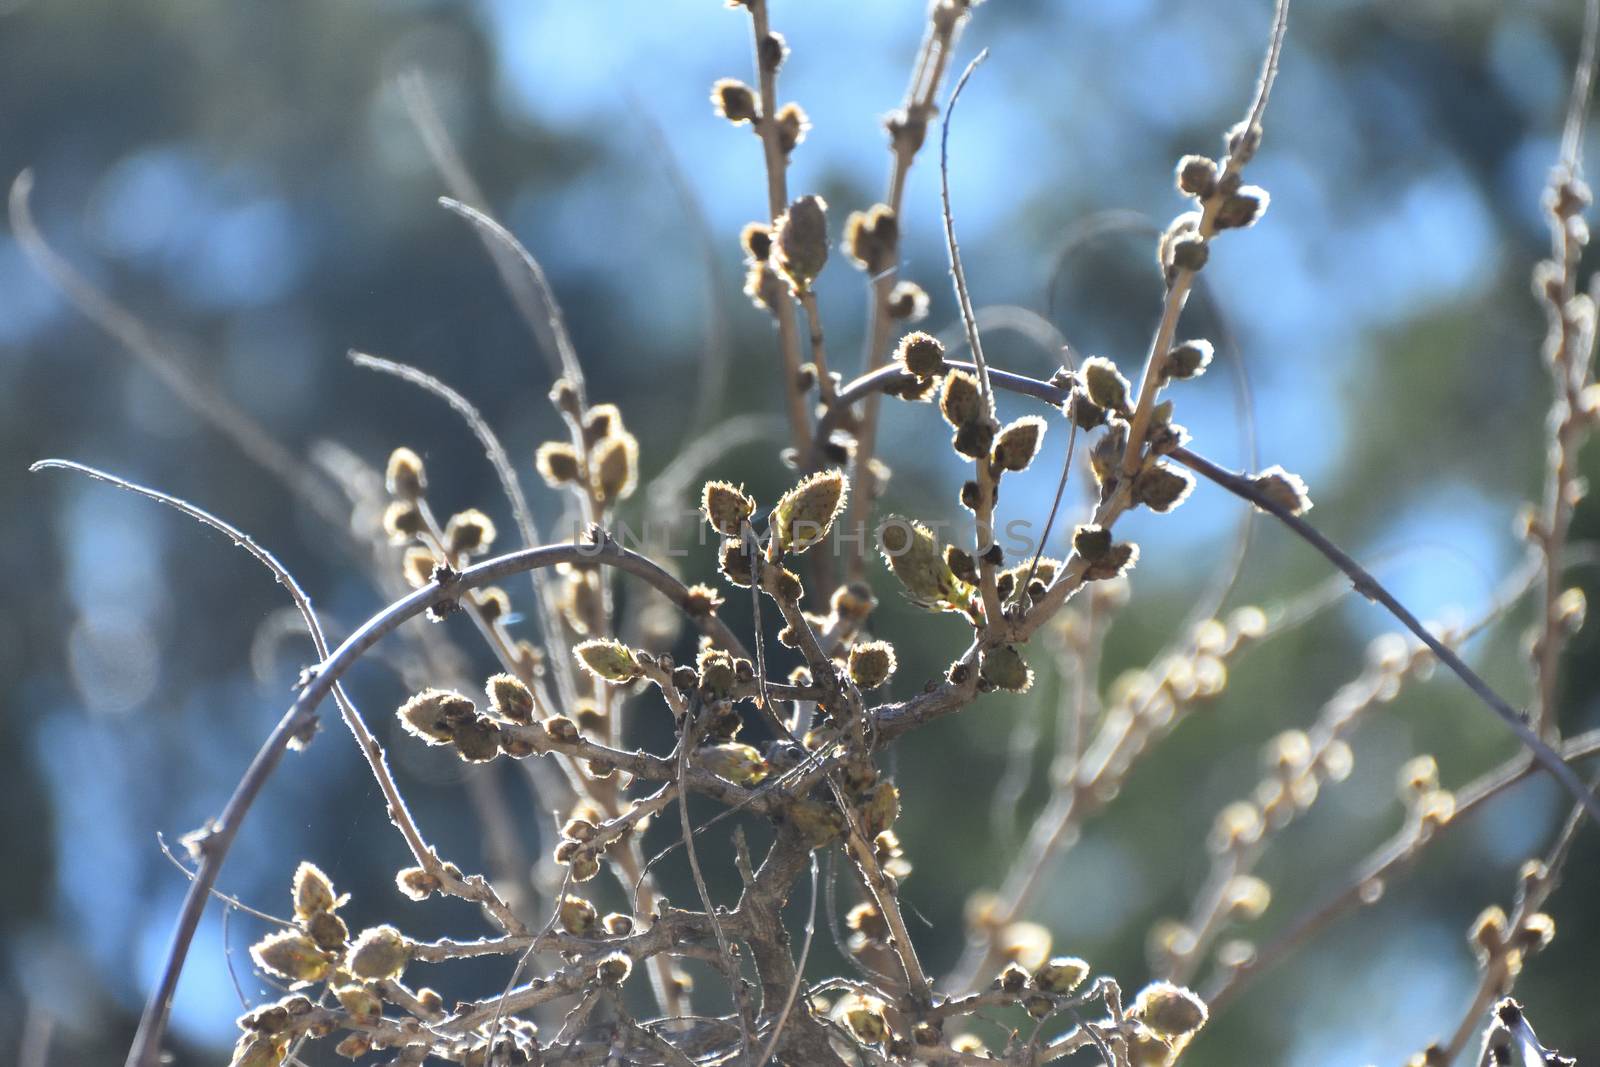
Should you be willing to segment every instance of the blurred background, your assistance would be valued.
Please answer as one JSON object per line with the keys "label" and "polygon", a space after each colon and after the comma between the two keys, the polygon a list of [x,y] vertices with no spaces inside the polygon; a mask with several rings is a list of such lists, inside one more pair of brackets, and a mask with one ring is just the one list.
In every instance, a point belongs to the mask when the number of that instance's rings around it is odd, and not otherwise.
{"label": "blurred background", "polygon": [[[496,214],[544,261],[588,371],[592,399],[618,403],[641,441],[647,480],[701,429],[685,421],[709,390],[714,419],[780,413],[770,321],[741,295],[737,228],[766,211],[758,142],[714,115],[706,97],[716,77],[752,78],[747,18],[713,3],[585,5],[542,0],[197,3],[191,0],[0,0],[0,179],[31,168],[39,229],[65,259],[145,323],[175,365],[266,429],[286,453],[352,469],[405,442],[425,454],[440,507],[480,506],[514,531],[481,451],[434,399],[348,364],[349,347],[421,365],[472,398],[505,438],[547,531],[562,507],[532,471],[533,447],[556,432],[546,368],[469,227],[434,202],[444,188],[408,115],[398,79],[417,70]],[[0,646],[0,1060],[18,1054],[28,1019],[53,1021],[50,1065],[116,1062],[161,962],[186,881],[157,848],[216,814],[313,653],[283,622],[284,595],[247,556],[171,511],[70,474],[24,472],[35,458],[69,456],[183,496],[238,524],[285,560],[341,634],[389,600],[348,538],[348,516],[318,514],[73,305],[0,231],[0,544],[8,570]],[[1251,384],[1258,454],[1306,476],[1319,526],[1361,558],[1423,617],[1474,619],[1522,553],[1512,519],[1540,490],[1549,388],[1528,272],[1548,248],[1538,198],[1556,150],[1582,5],[1541,0],[1329,0],[1296,8],[1253,180],[1273,195],[1263,223],[1218,242],[1184,333],[1231,336]],[[975,301],[1038,311],[1083,352],[1110,355],[1136,376],[1161,299],[1151,231],[1183,208],[1169,175],[1183,152],[1217,153],[1253,89],[1270,15],[1263,0],[1008,1],[979,7],[960,43],[959,63],[989,47],[952,130],[951,192]],[[1198,1041],[1187,1063],[1393,1064],[1456,1025],[1476,979],[1464,928],[1487,903],[1509,905],[1518,862],[1544,847],[1564,809],[1552,788],[1531,781],[1471,816],[1371,907],[1345,919],[1244,994]],[[1138,988],[1150,925],[1188,910],[1208,868],[1202,841],[1216,811],[1259,777],[1259,747],[1285,727],[1309,725],[1389,623],[1349,597],[1237,660],[1227,692],[1182,723],[1053,869],[1037,912],[1059,947]],[[897,762],[924,960],[944,972],[959,955],[963,901],[998,878],[1044,794],[1056,708],[1069,687],[1038,654],[1041,683],[1023,699],[991,699],[907,738]],[[294,863],[311,858],[353,895],[352,925],[393,919],[418,937],[479,933],[468,908],[404,902],[391,881],[405,857],[371,780],[337,723],[272,779],[229,860],[222,889],[281,913]],[[825,195],[834,223],[881,198],[890,159],[879,119],[900,102],[925,18],[923,1],[776,3],[772,17],[792,48],[781,86],[814,123],[791,166],[790,190]],[[1407,755],[1433,751],[1453,787],[1515,752],[1506,732],[1448,676],[1409,686],[1354,733],[1355,770],[1266,856],[1273,906],[1244,936],[1265,937],[1333,888],[1402,820],[1393,777]],[[1204,485],[1175,514],[1128,521],[1144,555],[1106,648],[1101,686],[1159,654],[1234,554],[1240,508]],[[1586,830],[1552,906],[1560,932],[1519,985],[1544,1039],[1581,1059],[1598,1056],[1600,845]],[[272,996],[243,951],[262,927],[213,905],[195,943],[171,1021],[177,1063],[218,1062],[228,1054],[240,1001]],[[881,455],[896,469],[886,506],[927,519],[953,519],[962,470],[926,408],[889,407]],[[460,765],[422,759],[398,742],[393,755],[419,821],[463,868],[483,869],[486,851]],[[904,271],[932,294],[932,328],[953,324],[931,139],[906,192]],[[1325,563],[1282,532],[1259,523],[1230,605],[1296,603],[1328,577]],[[903,606],[875,563],[886,635],[901,648],[895,695],[913,693],[965,645],[962,625]],[[1179,396],[1179,416],[1212,459],[1244,466],[1250,425],[1226,358]],[[836,253],[820,288],[836,368],[854,372],[864,326],[864,281]],[[760,421],[709,468],[771,501],[787,483],[777,422]],[[1600,725],[1600,631],[1591,626],[1568,647],[1561,720],[1568,733]],[[1527,699],[1523,608],[1470,645],[1471,659],[1514,701]],[[485,785],[520,815],[514,855],[547,855],[555,835],[513,768],[493,764]],[[1002,517],[1043,521],[1064,442],[1058,422],[1040,463],[1003,500]],[[353,675],[355,697],[387,732],[404,687],[376,662]],[[995,332],[987,353],[994,364],[1045,376],[1055,356],[1027,338]],[[488,965],[426,975],[450,999],[505,981]],[[451,626],[478,677],[491,663],[465,625]],[[676,561],[691,581],[714,573],[710,551]],[[691,891],[680,857],[659,869],[669,891]],[[1573,540],[1600,535],[1600,510],[1582,508]],[[822,944],[812,971],[837,974],[838,952]],[[1595,595],[1594,569],[1570,576]]]}

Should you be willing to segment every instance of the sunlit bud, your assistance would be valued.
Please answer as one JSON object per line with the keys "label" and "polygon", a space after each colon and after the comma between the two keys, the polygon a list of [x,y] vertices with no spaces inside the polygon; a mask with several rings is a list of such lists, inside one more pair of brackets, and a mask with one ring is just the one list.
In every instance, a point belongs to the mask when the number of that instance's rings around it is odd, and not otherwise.
{"label": "sunlit bud", "polygon": [[523,724],[531,723],[535,704],[532,691],[519,679],[509,674],[501,673],[490,677],[485,687],[491,709],[497,714],[510,721]]}
{"label": "sunlit bud", "polygon": [[631,934],[636,926],[633,917],[623,913],[614,912],[606,914],[602,921],[602,926],[611,937],[625,937]]}
{"label": "sunlit bud", "polygon": [[858,1040],[870,1044],[883,1041],[890,1033],[884,1012],[885,1008],[883,1001],[873,996],[851,994],[840,1001],[835,1011],[845,1022]]}
{"label": "sunlit bud", "polygon": [[452,735],[452,742],[459,756],[470,762],[487,762],[497,757],[501,752],[499,730],[487,717],[479,715],[455,724]]}
{"label": "sunlit bud", "polygon": [[434,689],[427,689],[413,696],[398,709],[397,714],[406,730],[430,744],[443,744],[453,741],[455,725],[475,717],[476,707],[470,699],[454,691]]}
{"label": "sunlit bud", "polygon": [[848,667],[851,679],[861,690],[871,690],[885,684],[896,668],[896,659],[893,646],[886,641],[858,642],[850,649]]}
{"label": "sunlit bud", "polygon": [[591,471],[591,485],[597,498],[603,502],[613,502],[628,498],[636,488],[638,473],[638,440],[628,431],[618,430],[600,441],[594,450]]}
{"label": "sunlit bud", "polygon": [[410,448],[399,447],[392,452],[387,463],[385,482],[388,493],[393,497],[405,500],[415,500],[421,497],[427,488],[425,469],[420,456]]}
{"label": "sunlit bud", "polygon": [[828,252],[826,204],[821,197],[813,195],[796,199],[775,223],[776,237],[773,264],[785,277],[796,294],[806,292],[826,263]]}
{"label": "sunlit bud", "polygon": [[847,486],[846,478],[837,469],[814,473],[783,495],[773,507],[768,523],[773,541],[781,552],[802,553],[825,538],[844,503]]}
{"label": "sunlit bud", "polygon": [[1025,416],[1006,425],[999,433],[994,446],[994,459],[999,466],[1010,471],[1023,471],[1030,465],[1038,451],[1046,428],[1044,420],[1037,416]]}
{"label": "sunlit bud", "polygon": [[864,833],[870,838],[889,830],[898,817],[900,809],[899,792],[897,786],[887,779],[880,779],[868,792],[862,803],[859,813]]}
{"label": "sunlit bud", "polygon": [[576,418],[581,415],[581,402],[576,387],[563,376],[555,380],[548,395],[553,406],[560,412],[571,417]]}
{"label": "sunlit bud", "polygon": [[1080,388],[1075,388],[1069,395],[1066,407],[1069,420],[1080,429],[1091,430],[1103,425],[1108,417],[1105,409],[1091,400],[1087,392]]}
{"label": "sunlit bud", "polygon": [[758,117],[758,106],[756,94],[751,88],[736,79],[724,78],[715,82],[712,88],[711,99],[717,113],[735,125],[741,125],[752,121]]}
{"label": "sunlit bud", "polygon": [[1113,363],[1103,357],[1091,356],[1084,361],[1079,371],[1090,399],[1099,407],[1120,411],[1126,409],[1130,385]]}
{"label": "sunlit bud", "polygon": [[1169,351],[1166,366],[1167,376],[1173,379],[1190,379],[1200,376],[1210,364],[1215,351],[1209,341],[1201,339],[1192,339],[1178,344]]}
{"label": "sunlit bud", "polygon": [[982,416],[982,401],[980,387],[976,377],[964,371],[951,369],[945,377],[941,392],[940,405],[941,413],[950,426],[958,428],[976,421]]}
{"label": "sunlit bud", "polygon": [[768,776],[770,768],[758,750],[750,745],[734,742],[705,746],[695,751],[695,761],[716,776],[741,786],[748,787],[758,784]]}
{"label": "sunlit bud", "polygon": [[1003,958],[1016,963],[1028,971],[1036,970],[1046,963],[1049,957],[1052,939],[1048,929],[1039,924],[1031,922],[1014,922],[1002,929],[996,939],[995,948]]}
{"label": "sunlit bud", "polygon": [[1076,957],[1063,956],[1051,958],[1033,972],[1033,983],[1036,988],[1051,995],[1060,996],[1072,993],[1089,975],[1091,969],[1085,961]]}
{"label": "sunlit bud", "polygon": [[979,419],[963,424],[956,431],[952,438],[953,449],[959,454],[972,459],[988,459],[997,431],[991,421]]}
{"label": "sunlit bud", "polygon": [[535,459],[537,470],[548,485],[554,488],[569,484],[577,480],[580,474],[580,466],[577,454],[571,443],[560,441],[550,441],[541,445],[536,452]]}
{"label": "sunlit bud", "polygon": [[1166,463],[1152,463],[1142,468],[1134,478],[1133,495],[1135,502],[1158,512],[1169,511],[1185,499],[1194,486],[1194,478],[1186,471]]}
{"label": "sunlit bud", "polygon": [[776,72],[781,66],[788,53],[788,48],[782,35],[776,32],[768,32],[761,40],[758,47],[758,61],[762,70]]}
{"label": "sunlit bud", "polygon": [[1264,828],[1262,817],[1256,805],[1247,801],[1236,801],[1224,807],[1218,815],[1207,844],[1214,853],[1223,854],[1243,846],[1248,846],[1259,840]]}
{"label": "sunlit bud", "polygon": [[335,990],[335,995],[343,1009],[356,1020],[366,1022],[374,1022],[382,1013],[382,1002],[379,997],[363,985],[346,985]]}
{"label": "sunlit bud", "polygon": [[780,150],[786,157],[804,139],[811,126],[808,116],[798,103],[791,102],[781,106],[775,117]]}
{"label": "sunlit bud", "polygon": [[813,849],[827,845],[844,831],[846,824],[843,814],[831,804],[816,800],[802,799],[787,805],[784,809],[785,818],[793,825],[807,845]]}
{"label": "sunlit bud", "polygon": [[871,275],[879,274],[894,267],[898,259],[899,228],[896,214],[888,205],[879,203],[864,212],[852,212],[846,222],[844,241],[847,254],[856,266]]}
{"label": "sunlit bud", "polygon": [[558,911],[558,920],[563,930],[570,934],[585,937],[592,936],[598,925],[598,914],[592,903],[583,897],[569,894],[562,897]]}
{"label": "sunlit bud", "polygon": [[446,550],[453,556],[462,554],[475,555],[488,551],[495,539],[496,531],[492,520],[478,509],[469,509],[451,516],[443,533]]}
{"label": "sunlit bud", "polygon": [[1140,991],[1128,1015],[1159,1035],[1169,1038],[1187,1036],[1199,1030],[1207,1021],[1208,1013],[1204,1002],[1191,990],[1166,982],[1153,982]]}
{"label": "sunlit bud", "polygon": [[1577,632],[1582,628],[1586,615],[1586,599],[1583,590],[1578,587],[1570,587],[1559,595],[1554,606],[1554,614],[1559,624],[1569,635]]}
{"label": "sunlit bud", "polygon": [[611,684],[620,685],[630,683],[641,676],[641,670],[634,651],[619,641],[607,639],[596,639],[580,643],[573,650],[577,659],[594,677]]}
{"label": "sunlit bud", "polygon": [[902,279],[896,283],[888,295],[885,308],[890,318],[904,322],[917,322],[926,317],[929,309],[929,295],[916,283]]}
{"label": "sunlit bud", "polygon": [[1439,783],[1437,763],[1433,756],[1424,754],[1415,757],[1407,761],[1401,766],[1398,776],[1399,787],[1403,798],[1420,796],[1436,789]]}
{"label": "sunlit bud", "polygon": [[1105,555],[1089,564],[1084,573],[1084,580],[1089,581],[1106,581],[1119,578],[1135,566],[1139,556],[1138,546],[1130,542],[1119,542],[1112,545]]}
{"label": "sunlit bud", "polygon": [[1469,930],[1469,941],[1482,959],[1492,959],[1502,951],[1506,943],[1507,925],[1507,916],[1499,906],[1491,906],[1484,909],[1474,921]]}
{"label": "sunlit bud", "polygon": [[250,954],[257,966],[274,975],[293,982],[316,982],[332,972],[332,963],[326,953],[307,935],[297,930],[279,930],[251,946]]}
{"label": "sunlit bud", "polygon": [[351,947],[347,967],[357,977],[372,980],[397,978],[409,960],[412,950],[410,942],[393,926],[384,925],[364,930]]}
{"label": "sunlit bud", "polygon": [[1518,948],[1530,953],[1539,951],[1548,946],[1555,936],[1556,929],[1554,919],[1546,913],[1540,912],[1526,917],[1518,930],[1515,941]]}
{"label": "sunlit bud", "polygon": [[331,882],[320,869],[308,861],[302,861],[297,867],[292,884],[295,916],[302,920],[319,913],[332,911],[340,905]]}
{"label": "sunlit bud", "polygon": [[415,500],[402,499],[393,501],[386,507],[382,521],[384,530],[392,544],[406,544],[425,528],[422,513]]}
{"label": "sunlit bud", "polygon": [[437,561],[432,551],[423,547],[412,547],[405,552],[402,563],[402,572],[408,585],[417,588],[427,585],[431,580]]}
{"label": "sunlit bud", "polygon": [[910,373],[919,377],[928,377],[940,374],[944,370],[945,349],[943,344],[932,335],[918,331],[907,334],[900,340],[895,356]]}
{"label": "sunlit bud", "polygon": [[1256,876],[1240,875],[1230,880],[1224,890],[1224,905],[1231,917],[1237,920],[1250,921],[1257,919],[1267,910],[1271,900],[1271,891],[1266,882]]}
{"label": "sunlit bud", "polygon": [[984,652],[981,663],[980,679],[997,688],[1013,692],[1026,692],[1032,685],[1033,673],[1024,661],[1015,646],[1006,645]]}
{"label": "sunlit bud", "polygon": [[1305,483],[1300,477],[1285,470],[1280,466],[1274,464],[1249,480],[1252,487],[1270,501],[1293,515],[1298,515],[1310,510],[1312,506]]}
{"label": "sunlit bud", "polygon": [[740,243],[749,262],[756,264],[765,263],[769,258],[772,247],[772,227],[765,222],[750,222],[743,227],[740,234]]}
{"label": "sunlit bud", "polygon": [[1215,189],[1218,166],[1214,160],[1198,155],[1186,155],[1180,159],[1176,169],[1176,180],[1179,190],[1188,195],[1202,199],[1209,198]]}
{"label": "sunlit bud", "polygon": [[1218,230],[1249,227],[1254,224],[1264,213],[1270,200],[1269,194],[1259,186],[1248,185],[1227,196],[1215,213],[1214,222]]}
{"label": "sunlit bud", "polygon": [[398,871],[396,878],[396,886],[402,894],[415,901],[423,901],[441,888],[440,879],[421,867],[409,867]]}
{"label": "sunlit bud", "polygon": [[913,599],[927,608],[965,600],[966,591],[946,563],[941,546],[928,528],[919,523],[896,516],[890,516],[879,529],[878,545],[885,562]]}
{"label": "sunlit bud", "polygon": [[627,954],[618,952],[610,954],[601,959],[596,969],[596,976],[601,983],[612,986],[619,986],[630,976],[632,968],[632,960]]}

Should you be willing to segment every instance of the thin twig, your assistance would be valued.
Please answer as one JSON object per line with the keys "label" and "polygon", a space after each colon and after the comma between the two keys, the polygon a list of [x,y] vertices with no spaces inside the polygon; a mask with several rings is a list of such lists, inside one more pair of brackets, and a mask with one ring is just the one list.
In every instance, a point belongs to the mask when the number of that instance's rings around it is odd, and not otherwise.
{"label": "thin twig", "polygon": [[30,169],[17,175],[10,190],[9,210],[12,230],[23,251],[67,296],[82,313],[124,347],[183,402],[252,461],[275,476],[293,495],[336,530],[345,528],[349,518],[337,494],[307,464],[275,439],[261,424],[217,390],[201,381],[171,350],[171,346],[135,316],[95,286],[45,240],[33,217],[30,201],[34,180]]}
{"label": "thin twig", "polygon": [[1599,822],[1600,803],[1556,752],[1528,727],[1523,714],[1514,709],[1430,631],[1373,576],[1307,522],[1256,487],[1248,478],[1226,471],[1184,447],[1173,451],[1170,457],[1218,485],[1270,513],[1318,551],[1352,580],[1357,592],[1383,606],[1423,643],[1489,707],[1533,754],[1535,759]]}
{"label": "thin twig", "polygon": [[[479,410],[461,394],[434,376],[413,366],[352,350],[347,356],[356,366],[394,376],[440,398],[458,414],[478,440],[498,479],[510,505],[525,547],[536,546],[544,541],[515,470],[503,445]],[[555,606],[543,570],[535,570],[530,573],[533,590],[540,607],[541,627],[556,662],[555,673],[563,702],[570,708],[577,700],[572,674],[572,662],[560,616]]]}

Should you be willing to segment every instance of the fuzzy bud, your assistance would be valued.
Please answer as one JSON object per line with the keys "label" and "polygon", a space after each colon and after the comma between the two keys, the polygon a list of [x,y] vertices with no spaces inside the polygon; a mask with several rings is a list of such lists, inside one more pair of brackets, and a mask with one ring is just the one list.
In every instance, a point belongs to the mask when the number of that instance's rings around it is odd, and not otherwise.
{"label": "fuzzy bud", "polygon": [[397,978],[409,961],[412,949],[410,942],[393,926],[383,925],[363,931],[351,947],[347,967],[352,974],[362,979],[375,980]]}
{"label": "fuzzy bud", "polygon": [[898,321],[911,322],[919,321],[927,316],[929,308],[929,296],[922,287],[911,281],[901,280],[894,285],[887,297],[885,308],[889,317]]}
{"label": "fuzzy bud", "polygon": [[1169,350],[1165,366],[1167,377],[1171,379],[1190,379],[1200,376],[1212,361],[1214,349],[1210,342],[1202,339],[1195,339],[1183,342]]}
{"label": "fuzzy bud", "polygon": [[982,411],[982,399],[978,379],[968,372],[952,369],[947,373],[942,386],[940,402],[941,414],[951,426],[958,429],[979,419]]}
{"label": "fuzzy bud", "polygon": [[896,350],[895,357],[907,371],[920,378],[932,377],[944,371],[945,347],[938,339],[924,332],[917,331],[904,335]]}
{"label": "fuzzy bud", "polygon": [[1138,546],[1130,542],[1113,543],[1103,557],[1089,564],[1084,573],[1084,580],[1089,581],[1104,581],[1118,578],[1134,567],[1137,562],[1139,553]]}
{"label": "fuzzy bud", "polygon": [[1026,692],[1033,684],[1033,673],[1024,661],[1015,646],[1005,645],[985,652],[981,662],[980,679],[997,688],[1013,692]]}
{"label": "fuzzy bud", "polygon": [[335,991],[335,995],[342,1009],[357,1020],[370,1023],[376,1021],[382,1012],[382,1000],[365,986],[353,984],[339,987]]}
{"label": "fuzzy bud", "polygon": [[743,227],[740,234],[740,243],[748,261],[754,264],[761,264],[768,261],[772,248],[772,227],[764,222],[750,222]]}
{"label": "fuzzy bud", "polygon": [[1160,981],[1150,984],[1140,991],[1127,1017],[1138,1021],[1158,1035],[1168,1039],[1188,1036],[1198,1031],[1207,1021],[1208,1011],[1203,1001],[1192,991],[1168,982]]}
{"label": "fuzzy bud", "polygon": [[316,914],[334,911],[339,903],[330,880],[318,867],[307,861],[303,861],[298,865],[293,880],[292,889],[296,919],[304,920]]}
{"label": "fuzzy bud", "polygon": [[594,450],[591,471],[591,484],[597,498],[603,502],[613,502],[628,498],[636,488],[638,473],[638,443],[633,434],[619,429],[599,442]]}
{"label": "fuzzy bud", "polygon": [[1123,411],[1128,407],[1129,383],[1111,361],[1099,356],[1091,356],[1084,361],[1080,371],[1090,400],[1099,407],[1116,411]]}
{"label": "fuzzy bud", "polygon": [[1089,975],[1091,967],[1083,960],[1076,957],[1053,957],[1034,971],[1033,980],[1034,987],[1041,991],[1056,996],[1071,994]]}
{"label": "fuzzy bud", "polygon": [[332,972],[333,966],[326,953],[307,935],[297,930],[280,930],[251,946],[250,955],[258,967],[272,974],[292,982],[316,982]]}
{"label": "fuzzy bud", "polygon": [[1133,497],[1136,504],[1141,504],[1157,512],[1167,512],[1183,501],[1194,487],[1194,478],[1188,472],[1165,463],[1154,463],[1142,468],[1133,481]]}
{"label": "fuzzy bud", "polygon": [[595,639],[580,643],[573,650],[575,656],[586,670],[596,678],[614,685],[628,684],[639,678],[642,672],[633,650],[619,641],[607,639]]}
{"label": "fuzzy bud", "polygon": [[896,214],[888,205],[879,203],[864,212],[852,212],[845,224],[844,243],[848,256],[857,267],[875,276],[893,268],[898,261],[899,228]]}
{"label": "fuzzy bud", "polygon": [[1024,416],[1009,424],[1001,430],[994,446],[994,461],[1003,469],[1016,472],[1025,470],[1032,462],[1037,453],[1046,428],[1044,420],[1037,416]]}
{"label": "fuzzy bud", "polygon": [[714,82],[711,93],[711,100],[717,113],[735,125],[746,124],[758,118],[759,110],[757,96],[751,88],[736,79],[724,78]]}
{"label": "fuzzy bud", "polygon": [[884,685],[897,667],[893,646],[885,641],[859,642],[850,649],[848,664],[849,674],[855,685],[862,690],[870,690]]}
{"label": "fuzzy bud", "polygon": [[598,925],[598,913],[592,903],[583,897],[569,894],[562,897],[558,911],[558,920],[562,929],[575,936],[588,937],[593,935]]}
{"label": "fuzzy bud", "polygon": [[392,452],[387,463],[385,481],[389,495],[401,500],[415,500],[422,497],[427,487],[427,480],[424,465],[419,455],[410,448],[399,447]]}
{"label": "fuzzy bud", "polygon": [[478,555],[488,551],[496,538],[496,529],[491,519],[478,509],[469,509],[451,516],[443,533],[446,550],[452,555]]}
{"label": "fuzzy bud", "polygon": [[926,607],[941,608],[946,605],[955,606],[966,601],[971,592],[955,576],[946,562],[941,547],[931,531],[920,523],[891,515],[880,528],[878,535],[879,549],[886,563],[914,601]]}
{"label": "fuzzy bud", "polygon": [[1219,230],[1245,228],[1254,224],[1264,213],[1270,201],[1269,193],[1261,187],[1250,185],[1241,188],[1224,199],[1214,216],[1215,227]]}
{"label": "fuzzy bud", "polygon": [[825,538],[844,502],[848,484],[843,474],[835,469],[811,475],[781,497],[773,508],[769,521],[771,536],[779,551],[801,554]]}
{"label": "fuzzy bud", "polygon": [[439,878],[421,867],[407,867],[398,872],[396,876],[396,886],[401,893],[413,901],[421,901],[427,899],[441,888],[441,882]]}
{"label": "fuzzy bud", "polygon": [[744,524],[754,512],[756,504],[753,498],[726,482],[714,481],[705,484],[702,493],[701,511],[708,523],[718,532],[727,537],[739,537]]}
{"label": "fuzzy bud", "polygon": [[1250,479],[1251,486],[1268,500],[1287,511],[1290,515],[1299,515],[1313,508],[1306,485],[1300,477],[1274,464]]}
{"label": "fuzzy bud", "polygon": [[443,744],[452,742],[457,724],[471,720],[476,714],[476,707],[470,699],[454,691],[429,688],[413,696],[398,709],[397,714],[406,730],[429,744]]}
{"label": "fuzzy bud", "polygon": [[538,448],[535,458],[536,466],[541,476],[550,487],[558,488],[576,481],[580,474],[580,467],[576,451],[569,442],[551,441],[543,444]]}
{"label": "fuzzy bud", "polygon": [[786,157],[803,141],[811,126],[808,116],[798,103],[791,102],[782,106],[775,117],[780,150]]}
{"label": "fuzzy bud", "polygon": [[415,500],[402,499],[391,502],[385,510],[382,521],[384,530],[392,544],[406,544],[418,535],[424,528],[422,513]]}
{"label": "fuzzy bud", "polygon": [[699,764],[717,776],[740,786],[750,787],[758,784],[768,776],[770,768],[758,750],[749,745],[735,742],[702,747],[695,752],[695,759]]}
{"label": "fuzzy bud", "polygon": [[527,685],[513,675],[502,673],[489,677],[485,687],[491,709],[503,718],[519,724],[531,724],[535,703],[533,694]]}
{"label": "fuzzy bud", "polygon": [[1179,190],[1186,194],[1203,200],[1210,197],[1215,190],[1218,171],[1218,166],[1214,160],[1201,155],[1186,155],[1180,159],[1176,169],[1176,180]]}
{"label": "fuzzy bud", "polygon": [[602,984],[613,986],[619,986],[627,980],[632,971],[632,960],[627,954],[616,952],[601,959],[596,969],[596,976]]}
{"label": "fuzzy bud", "polygon": [[796,293],[806,292],[825,265],[828,254],[826,203],[820,196],[810,195],[795,200],[776,223],[774,266],[782,273]]}

